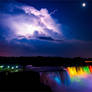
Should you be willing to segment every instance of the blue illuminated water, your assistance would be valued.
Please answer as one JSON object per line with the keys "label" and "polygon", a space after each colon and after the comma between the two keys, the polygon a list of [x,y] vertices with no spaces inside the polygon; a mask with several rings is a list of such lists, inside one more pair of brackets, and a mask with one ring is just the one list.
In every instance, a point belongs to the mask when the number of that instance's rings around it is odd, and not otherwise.
{"label": "blue illuminated water", "polygon": [[[64,70],[63,72],[52,72],[44,73],[43,83],[51,87],[52,91],[55,92],[92,92],[92,74],[91,73],[89,74],[85,77],[80,77],[82,76],[76,77],[72,79],[71,78],[68,72]],[[42,73],[40,74],[42,75]],[[42,76],[41,77],[42,80]],[[46,80],[48,81],[45,81]]]}

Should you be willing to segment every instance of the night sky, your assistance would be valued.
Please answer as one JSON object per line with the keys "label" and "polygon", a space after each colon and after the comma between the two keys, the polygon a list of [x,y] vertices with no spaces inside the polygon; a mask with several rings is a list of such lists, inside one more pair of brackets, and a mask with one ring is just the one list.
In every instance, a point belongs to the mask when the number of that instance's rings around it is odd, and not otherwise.
{"label": "night sky", "polygon": [[[51,56],[70,57],[92,57],[92,1],[90,0],[0,0],[0,56]],[[86,5],[84,8],[81,3],[85,3]]]}

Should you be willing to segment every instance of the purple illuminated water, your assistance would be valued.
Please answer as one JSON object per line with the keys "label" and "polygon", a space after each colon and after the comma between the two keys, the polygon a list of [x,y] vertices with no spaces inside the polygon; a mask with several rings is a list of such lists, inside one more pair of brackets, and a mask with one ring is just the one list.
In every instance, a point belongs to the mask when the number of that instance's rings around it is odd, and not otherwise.
{"label": "purple illuminated water", "polygon": [[62,71],[64,72],[42,72],[40,73],[41,77],[41,82],[42,82],[46,85],[50,86],[53,92],[92,92],[92,74],[91,73],[86,75],[86,77],[76,76],[72,79],[68,73],[67,71]]}

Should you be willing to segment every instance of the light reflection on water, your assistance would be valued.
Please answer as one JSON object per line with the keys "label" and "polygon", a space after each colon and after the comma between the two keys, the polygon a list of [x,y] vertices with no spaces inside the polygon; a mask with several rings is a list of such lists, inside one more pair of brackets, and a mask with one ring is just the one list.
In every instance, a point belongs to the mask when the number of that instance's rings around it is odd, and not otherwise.
{"label": "light reflection on water", "polygon": [[53,91],[54,92],[92,92],[92,66],[78,66],[76,67],[67,67],[64,71],[58,72],[47,72],[41,73],[41,81],[45,84],[51,87]]}

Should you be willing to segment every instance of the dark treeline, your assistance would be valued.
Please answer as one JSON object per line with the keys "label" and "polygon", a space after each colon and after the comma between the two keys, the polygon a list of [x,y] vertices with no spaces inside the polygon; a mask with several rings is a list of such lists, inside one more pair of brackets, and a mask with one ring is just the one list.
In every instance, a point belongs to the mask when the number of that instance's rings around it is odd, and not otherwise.
{"label": "dark treeline", "polygon": [[30,64],[34,66],[63,66],[61,65],[65,66],[69,66],[76,65],[74,66],[79,65],[85,65],[86,64],[85,61],[88,60],[92,60],[90,57],[89,59],[77,57],[78,58],[69,58],[55,57],[43,57],[37,56],[39,57],[0,57],[0,64],[17,64],[26,65]]}

